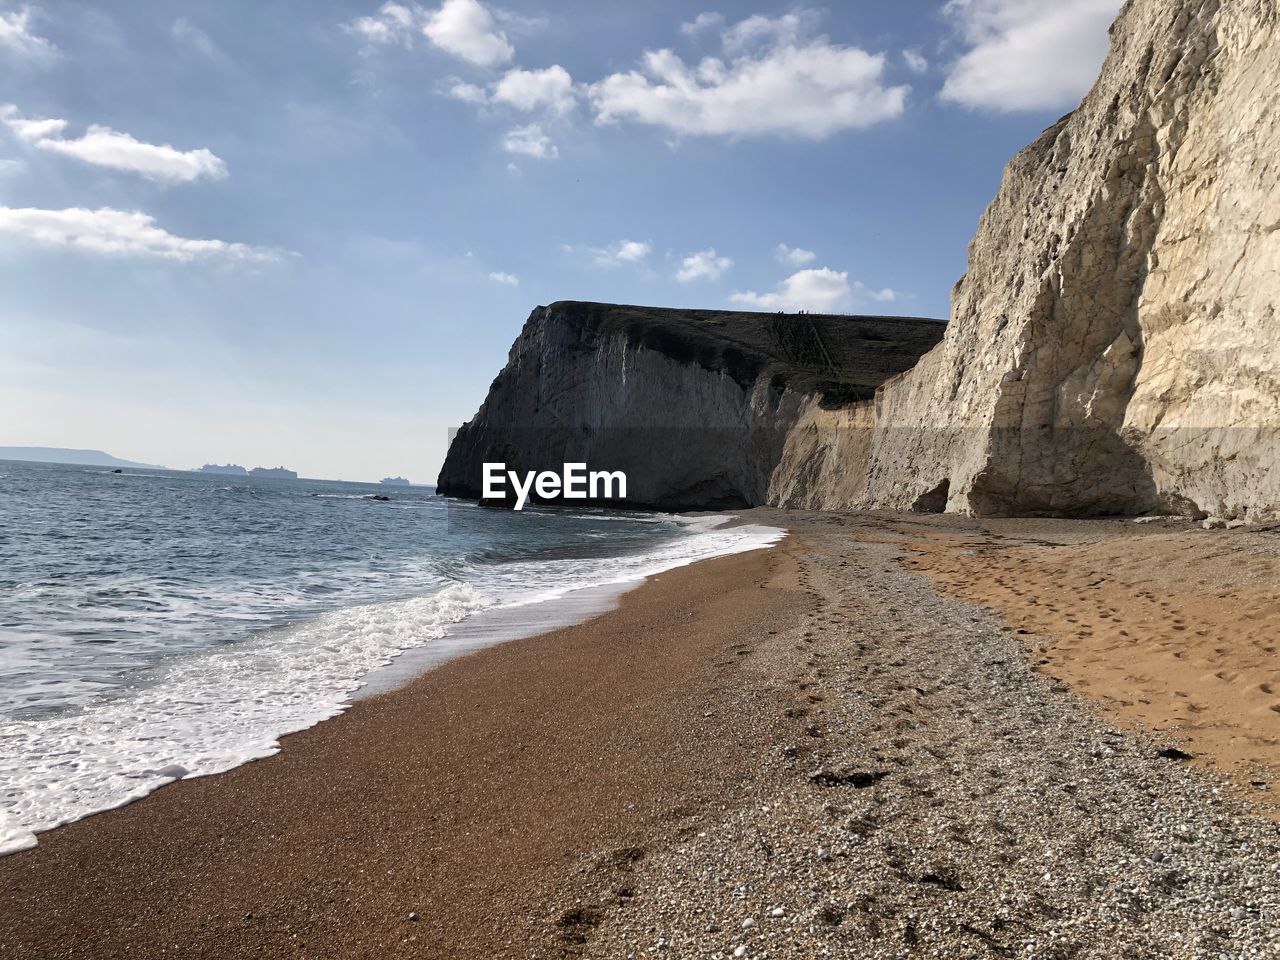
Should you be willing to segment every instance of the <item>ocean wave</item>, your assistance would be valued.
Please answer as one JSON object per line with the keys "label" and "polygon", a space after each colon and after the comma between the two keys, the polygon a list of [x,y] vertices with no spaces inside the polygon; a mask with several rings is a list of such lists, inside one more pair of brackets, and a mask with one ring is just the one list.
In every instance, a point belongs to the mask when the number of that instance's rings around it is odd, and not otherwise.
{"label": "ocean wave", "polygon": [[[370,674],[402,653],[444,637],[452,626],[485,609],[509,609],[558,600],[583,589],[631,583],[698,560],[768,547],[786,535],[784,530],[756,525],[724,527],[725,516],[663,519],[685,528],[688,534],[624,555],[460,562],[442,565],[437,557],[420,574],[454,579],[423,597],[347,606],[290,625],[262,630],[241,641],[199,653],[175,656],[132,683],[126,692],[63,715],[0,722],[0,855],[31,846],[38,832],[134,801],[173,780],[218,773],[279,751],[279,738],[341,713]],[[223,595],[225,600],[251,617],[262,609],[255,590],[248,596]]]}
{"label": "ocean wave", "polygon": [[207,654],[180,659],[130,696],[94,706],[72,716],[0,724],[0,855],[30,846],[31,835],[100,811],[127,804],[178,778],[214,774],[277,752],[281,736],[309,727],[346,709],[350,694],[370,671],[387,663],[404,650],[443,636],[448,626],[489,605],[491,601],[469,584],[453,584],[430,596],[336,610],[299,625],[265,632],[249,643]]}

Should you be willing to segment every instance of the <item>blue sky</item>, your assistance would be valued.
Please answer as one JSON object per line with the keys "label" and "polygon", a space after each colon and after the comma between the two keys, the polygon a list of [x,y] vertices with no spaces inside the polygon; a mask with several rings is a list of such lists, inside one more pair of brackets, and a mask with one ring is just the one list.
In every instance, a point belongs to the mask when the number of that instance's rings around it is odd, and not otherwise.
{"label": "blue sky", "polygon": [[829,4],[431,0],[424,4],[347,0],[136,0],[0,3],[0,444],[100,447],[120,456],[185,468],[209,461],[291,466],[308,476],[371,480],[392,472],[432,482],[452,428],[472,416],[531,308],[563,298],[683,306],[832,310],[944,317],[975,226],[1010,156],[1079,100],[1097,72],[1119,0],[918,0]]}

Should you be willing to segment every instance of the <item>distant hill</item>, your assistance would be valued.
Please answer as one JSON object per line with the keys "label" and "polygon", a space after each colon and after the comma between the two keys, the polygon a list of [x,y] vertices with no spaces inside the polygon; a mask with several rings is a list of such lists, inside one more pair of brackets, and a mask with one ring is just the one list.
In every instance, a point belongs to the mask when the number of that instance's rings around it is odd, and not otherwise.
{"label": "distant hill", "polygon": [[39,447],[0,447],[0,459],[37,462],[121,468],[166,469],[158,465],[135,462],[118,458],[99,450]]}

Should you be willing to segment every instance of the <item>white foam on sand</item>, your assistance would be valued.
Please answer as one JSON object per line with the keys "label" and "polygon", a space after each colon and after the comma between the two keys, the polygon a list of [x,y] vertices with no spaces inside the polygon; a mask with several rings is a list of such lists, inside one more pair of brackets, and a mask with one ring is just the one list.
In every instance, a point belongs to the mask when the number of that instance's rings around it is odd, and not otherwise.
{"label": "white foam on sand", "polygon": [[697,535],[644,554],[593,560],[571,559],[508,564],[477,577],[477,582],[485,591],[505,598],[457,625],[438,641],[406,651],[404,655],[370,674],[355,697],[359,699],[391,691],[438,664],[485,647],[581,623],[616,606],[620,597],[645,579],[700,560],[770,547],[787,535],[785,530],[756,524],[723,528],[733,517],[720,515],[691,518],[658,515],[654,522],[676,521]]}
{"label": "white foam on sand", "polygon": [[[443,657],[581,619],[610,605],[622,591],[647,577],[703,559],[769,547],[786,535],[784,530],[756,525],[723,527],[726,516],[680,520],[694,534],[637,555],[502,564],[470,571],[462,583],[453,583],[426,597],[343,608],[290,627],[265,631],[251,639],[211,653],[179,657],[119,697],[61,717],[0,723],[0,856],[35,846],[37,833],[133,801],[176,779],[214,774],[279,751],[279,738],[341,713],[368,678],[406,651],[440,649],[408,666],[420,671]],[[457,641],[440,644],[466,618],[485,609],[493,611],[483,629],[460,633]]]}
{"label": "white foam on sand", "polygon": [[489,603],[473,586],[455,583],[428,597],[341,609],[295,626],[265,632],[251,640],[213,653],[181,658],[123,696],[65,716],[0,723],[0,854],[31,846],[30,834],[131,802],[178,778],[214,774],[277,752],[281,735],[304,729],[345,709],[351,692],[365,675],[406,648],[443,636],[447,627]]}

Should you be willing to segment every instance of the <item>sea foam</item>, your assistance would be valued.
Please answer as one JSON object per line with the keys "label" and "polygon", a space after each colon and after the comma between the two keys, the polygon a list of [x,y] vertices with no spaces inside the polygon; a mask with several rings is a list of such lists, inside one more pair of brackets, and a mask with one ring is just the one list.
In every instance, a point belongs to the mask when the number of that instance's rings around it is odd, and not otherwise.
{"label": "sea foam", "polygon": [[197,655],[177,656],[110,699],[58,717],[0,722],[0,856],[36,845],[36,833],[131,802],[176,779],[214,774],[279,751],[281,737],[343,712],[366,677],[404,651],[443,637],[451,626],[481,610],[550,602],[584,588],[629,583],[697,560],[767,547],[786,534],[780,529],[755,525],[723,527],[724,516],[678,520],[689,534],[645,552],[619,556],[538,560],[473,566],[460,571],[459,580],[423,597],[345,607],[287,627],[265,630],[244,641]]}

